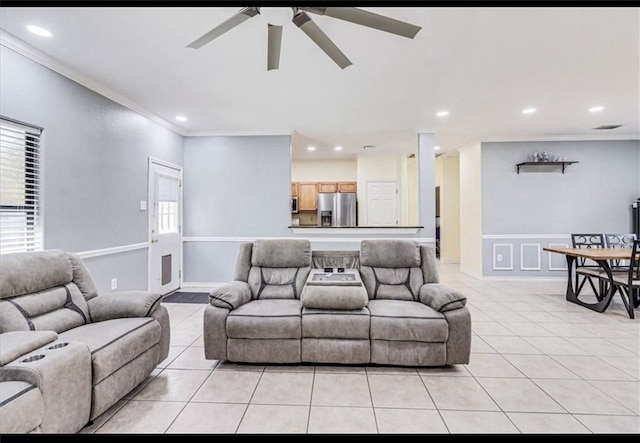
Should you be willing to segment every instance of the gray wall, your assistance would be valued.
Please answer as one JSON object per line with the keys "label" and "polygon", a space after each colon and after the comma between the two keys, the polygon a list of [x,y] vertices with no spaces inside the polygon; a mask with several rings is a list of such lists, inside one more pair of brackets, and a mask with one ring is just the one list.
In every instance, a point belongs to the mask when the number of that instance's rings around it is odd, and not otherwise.
{"label": "gray wall", "polygon": [[[43,198],[44,235],[45,249],[56,248],[77,252],[129,245],[147,241],[147,212],[139,211],[139,201],[147,199],[147,161],[150,156],[181,165],[183,158],[183,137],[102,96],[8,48],[0,45],[0,115],[44,128],[42,139],[44,193]],[[147,250],[127,252],[85,260],[101,290],[110,290],[109,283],[111,278],[118,277],[118,289],[146,289]],[[125,260],[127,267],[120,266]]]}
{"label": "gray wall", "polygon": [[[548,269],[563,267],[562,256],[560,262],[541,249],[552,243],[556,245],[570,245],[569,233],[631,232],[631,202],[638,197],[637,183],[640,172],[640,141],[630,141],[595,141],[482,143],[482,177],[483,275],[488,276],[564,276],[565,271]],[[567,167],[564,174],[557,168],[549,166],[520,168],[520,174],[516,173],[516,164],[525,161],[531,153],[545,150],[579,162]],[[513,268],[510,270],[494,270],[494,258],[496,268]]]}
{"label": "gray wall", "polygon": [[[433,238],[434,217],[430,217],[425,223],[426,229],[416,234],[296,234],[288,227],[291,223],[290,200],[291,167],[290,162],[290,136],[212,136],[208,137],[186,137],[184,147],[184,282],[191,286],[202,286],[232,280],[239,243],[263,237],[285,237],[309,239],[313,250],[358,250],[361,237],[373,238],[408,237],[418,240],[424,236]],[[424,162],[430,169],[424,174],[433,181],[433,146],[424,149],[432,158],[425,158]],[[433,208],[427,208],[425,214],[434,214],[433,192],[429,191],[427,201]]]}
{"label": "gray wall", "polygon": [[[231,280],[239,242],[232,239],[251,237],[283,237],[292,235],[288,227],[291,221],[290,204],[290,136],[232,136],[186,137],[184,144],[184,231],[184,282],[217,282]],[[200,237],[199,241],[189,241],[190,237]]]}

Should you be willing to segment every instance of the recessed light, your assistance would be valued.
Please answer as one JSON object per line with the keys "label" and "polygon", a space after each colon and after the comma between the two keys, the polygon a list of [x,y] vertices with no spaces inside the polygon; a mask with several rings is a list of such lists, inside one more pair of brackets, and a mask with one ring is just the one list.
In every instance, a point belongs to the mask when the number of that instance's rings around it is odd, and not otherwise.
{"label": "recessed light", "polygon": [[594,106],[589,109],[589,112],[593,113],[602,111],[605,108],[602,106]]}
{"label": "recessed light", "polygon": [[440,146],[435,146],[434,149],[436,150],[440,150],[441,149]]}
{"label": "recessed light", "polygon": [[449,112],[447,111],[439,111],[438,113],[437,111],[437,116],[440,117],[445,117],[449,115]]}
{"label": "recessed light", "polygon": [[178,121],[184,122],[188,120],[187,117],[183,116],[177,116],[174,118]]}
{"label": "recessed light", "polygon": [[316,149],[316,147],[312,146],[307,147],[307,150],[310,151],[315,151]]}
{"label": "recessed light", "polygon": [[335,145],[334,150],[338,151],[342,151],[343,149],[343,147],[341,146],[336,146]]}
{"label": "recessed light", "polygon": [[536,112],[536,108],[527,108],[523,110],[522,113],[526,115],[527,114],[532,114]]}
{"label": "recessed light", "polygon": [[43,28],[38,26],[32,25],[28,25],[27,28],[29,31],[37,35],[45,37],[51,37],[52,33],[46,29]]}

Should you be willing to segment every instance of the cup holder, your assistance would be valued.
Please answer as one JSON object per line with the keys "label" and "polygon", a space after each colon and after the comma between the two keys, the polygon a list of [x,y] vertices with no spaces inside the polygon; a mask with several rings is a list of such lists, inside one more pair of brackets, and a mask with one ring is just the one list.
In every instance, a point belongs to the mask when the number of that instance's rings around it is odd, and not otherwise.
{"label": "cup holder", "polygon": [[37,361],[45,357],[45,355],[41,354],[36,354],[38,355],[33,355],[29,357],[22,360],[23,363],[28,363]]}
{"label": "cup holder", "polygon": [[66,342],[61,342],[46,348],[49,350],[54,350],[62,348],[68,345],[70,343]]}

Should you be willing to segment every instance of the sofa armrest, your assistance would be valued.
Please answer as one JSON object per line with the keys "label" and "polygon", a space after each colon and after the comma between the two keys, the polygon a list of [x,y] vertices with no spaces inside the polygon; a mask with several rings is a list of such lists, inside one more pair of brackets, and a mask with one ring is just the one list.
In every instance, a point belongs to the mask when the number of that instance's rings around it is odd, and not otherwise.
{"label": "sofa armrest", "polygon": [[419,298],[422,303],[429,306],[439,312],[445,312],[465,307],[467,299],[462,293],[444,284],[438,283],[429,283],[423,285],[420,289]]}
{"label": "sofa armrest", "polygon": [[53,331],[14,331],[0,334],[0,366],[3,366],[19,357],[56,340],[58,337],[57,333]]}
{"label": "sofa armrest", "polygon": [[144,291],[123,291],[104,295],[100,295],[92,299],[87,302],[91,319],[94,323],[95,322],[118,318],[135,317],[149,317],[161,303],[162,299],[162,294]]}
{"label": "sofa armrest", "polygon": [[251,291],[248,283],[241,281],[230,281],[222,284],[212,290],[209,296],[210,304],[214,306],[230,310],[236,309],[251,300]]}

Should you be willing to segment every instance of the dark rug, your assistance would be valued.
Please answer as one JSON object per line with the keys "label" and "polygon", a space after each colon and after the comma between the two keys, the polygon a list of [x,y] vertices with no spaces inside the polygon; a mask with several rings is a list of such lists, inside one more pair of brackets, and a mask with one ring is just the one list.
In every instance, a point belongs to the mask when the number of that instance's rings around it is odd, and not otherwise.
{"label": "dark rug", "polygon": [[209,292],[185,292],[179,291],[171,294],[163,298],[163,302],[178,303],[190,303],[205,304],[209,303]]}

